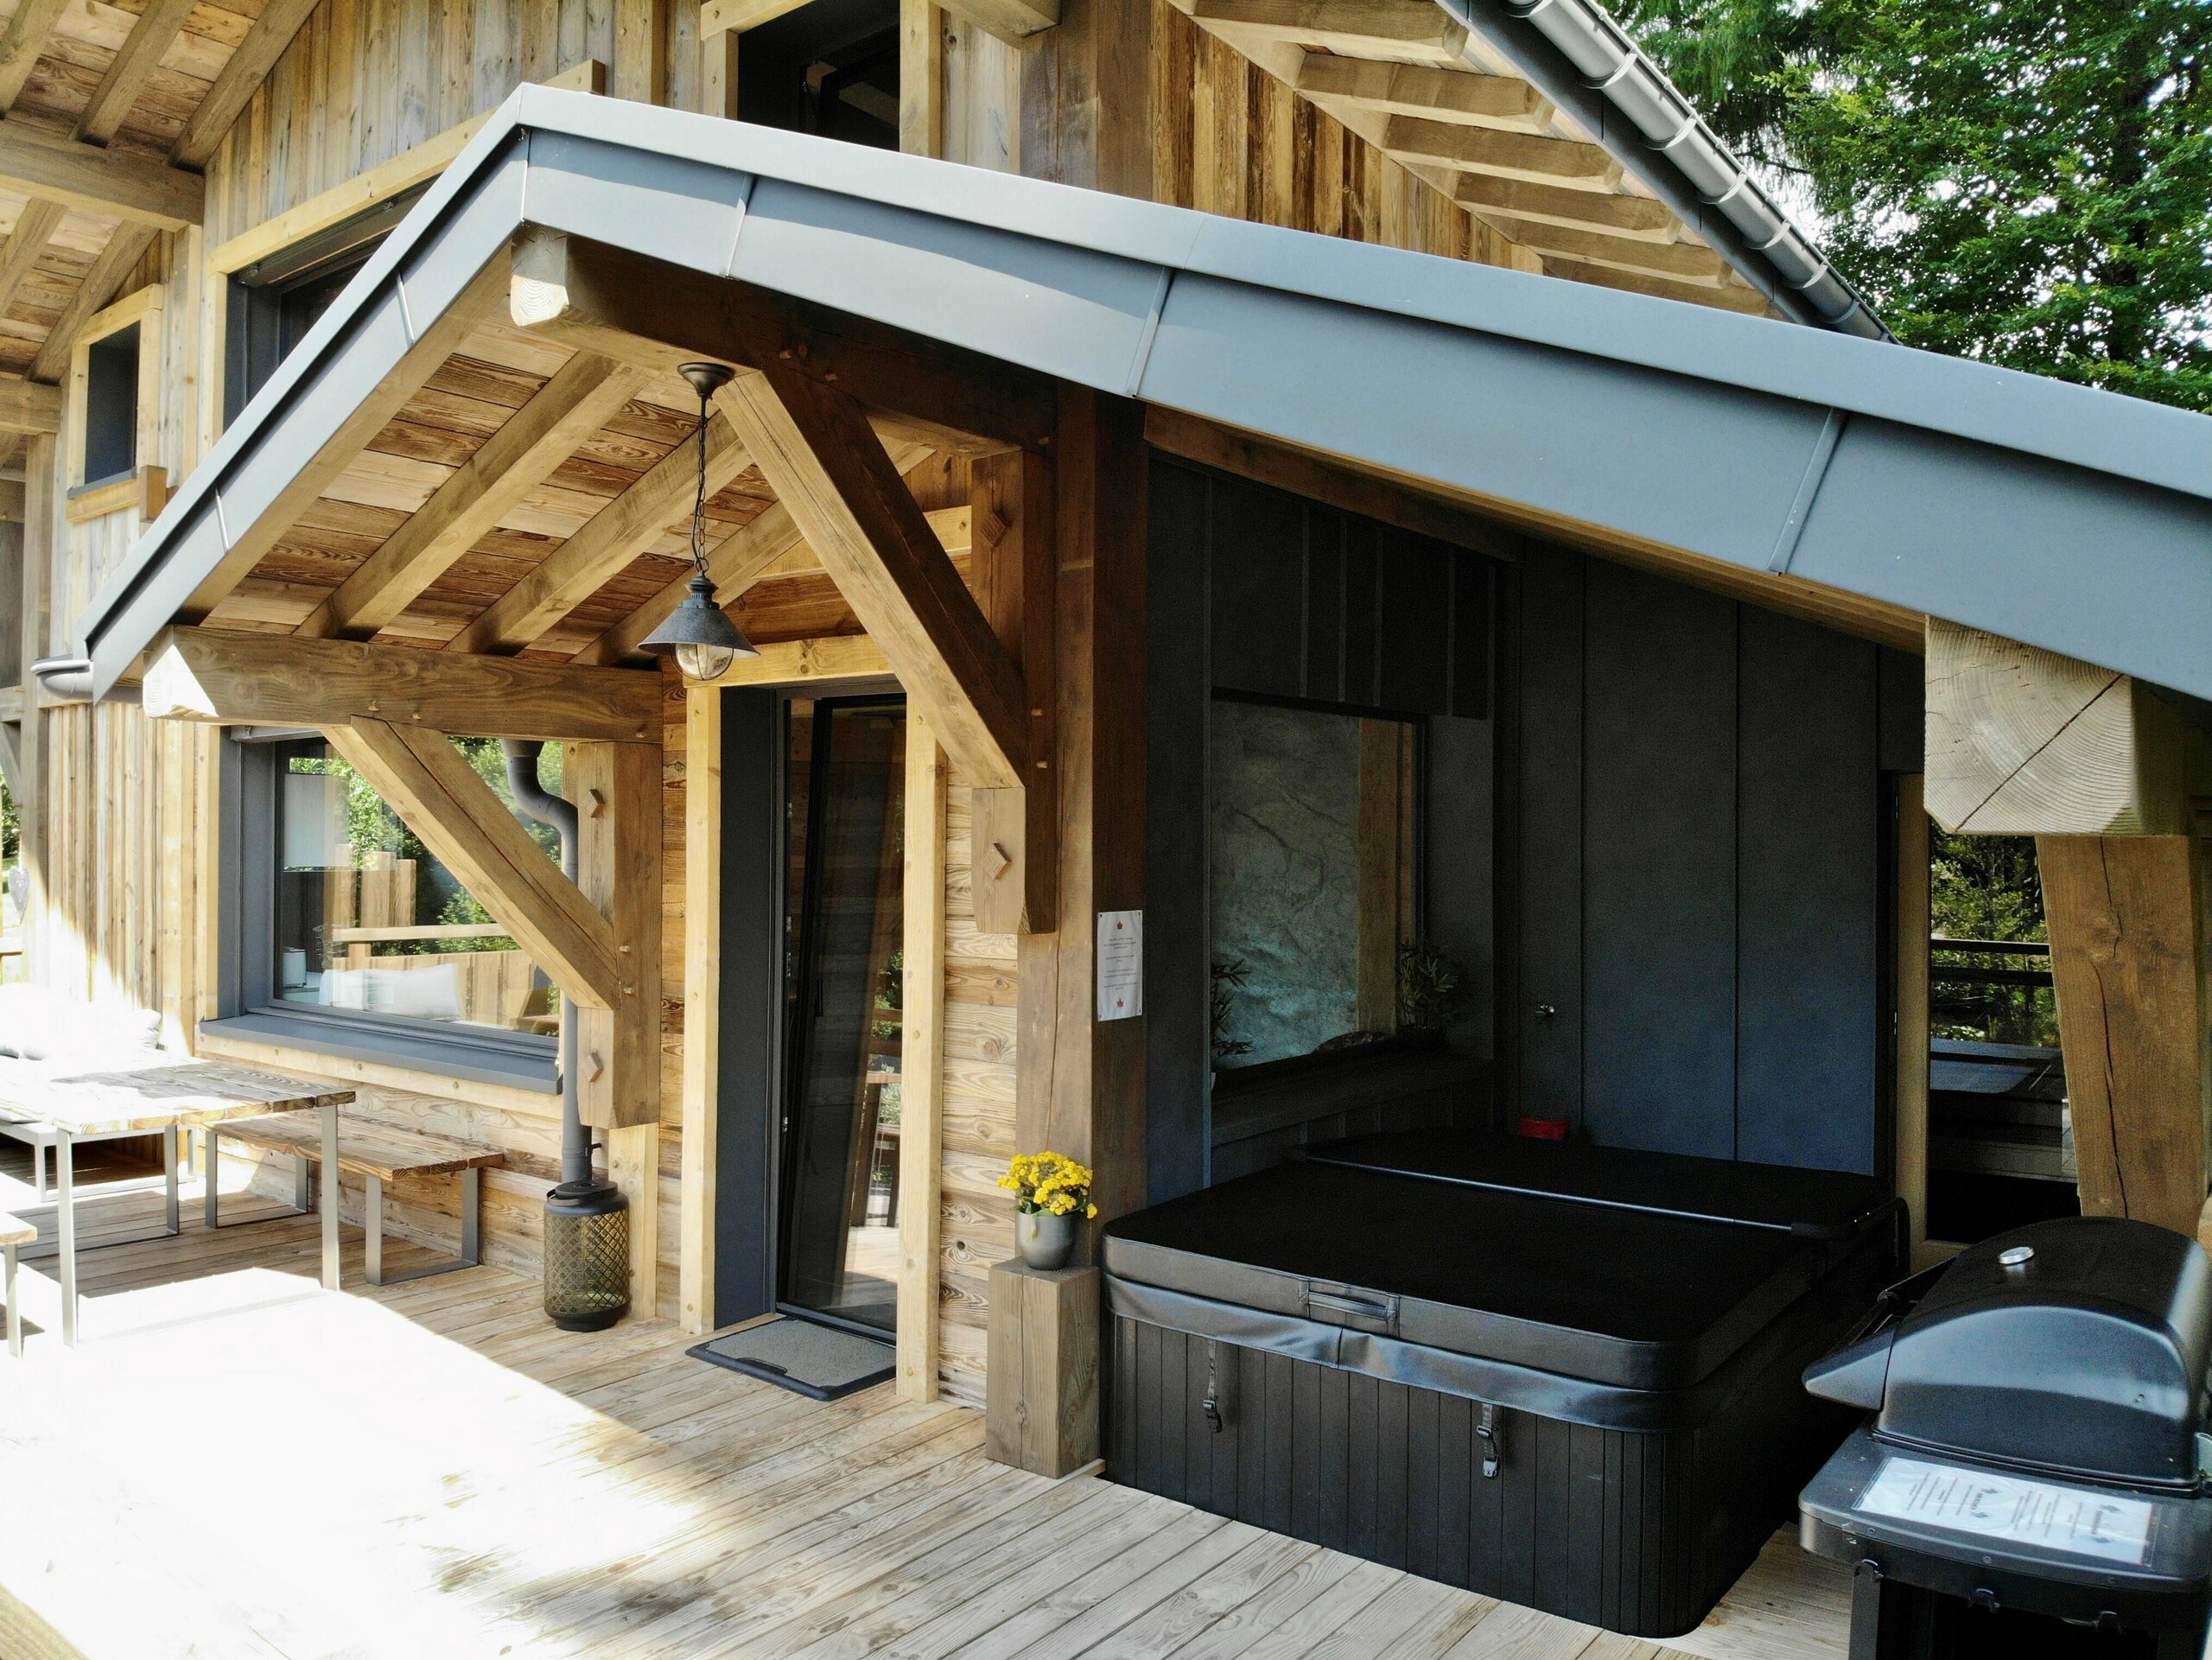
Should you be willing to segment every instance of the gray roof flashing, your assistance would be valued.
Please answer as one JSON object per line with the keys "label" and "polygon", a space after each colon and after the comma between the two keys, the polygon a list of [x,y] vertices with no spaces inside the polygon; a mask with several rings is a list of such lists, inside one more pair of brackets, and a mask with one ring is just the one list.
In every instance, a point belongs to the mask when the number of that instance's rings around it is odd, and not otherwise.
{"label": "gray roof flashing", "polygon": [[[1913,570],[1821,565],[1827,525],[1806,519],[1824,479],[1875,453],[2002,450],[2014,475],[2063,472],[2075,491],[2187,496],[2190,518],[2212,494],[2212,421],[2194,414],[1881,342],[1565,281],[1304,233],[655,107],[529,86],[510,98],[262,390],[83,615],[102,685],[124,673],[161,623],[147,608],[149,581],[175,546],[228,546],[267,485],[238,490],[296,403],[354,352],[394,292],[434,304],[429,271],[461,235],[488,248],[526,225],[585,235],[715,275],[732,277],[1065,378],[1497,498],[1576,513],[1698,553],[1779,569],[2068,651],[2021,605],[1956,602],[1917,583]],[[1569,480],[1571,439],[1546,440],[1535,416],[1502,423],[1492,363],[1523,377],[1563,423],[1596,423],[1640,454],[1583,456],[1582,467],[1650,474],[1649,512],[1611,487],[1605,508]],[[1701,472],[1739,465],[1743,512],[1756,518],[1780,487],[1789,532],[1709,526],[1723,506],[1674,494],[1687,458]],[[1665,461],[1675,429],[1637,426],[1643,406],[1703,387],[1702,448]],[[2212,680],[2157,654],[2136,671],[2203,694]],[[2119,668],[2125,632],[2110,626],[2071,652]],[[1986,563],[1964,574],[1993,592],[2018,575]],[[1399,377],[1395,398],[1368,384],[1387,372]],[[1759,444],[1785,427],[1789,444],[1768,455]],[[1834,414],[1848,436],[1814,441]]]}

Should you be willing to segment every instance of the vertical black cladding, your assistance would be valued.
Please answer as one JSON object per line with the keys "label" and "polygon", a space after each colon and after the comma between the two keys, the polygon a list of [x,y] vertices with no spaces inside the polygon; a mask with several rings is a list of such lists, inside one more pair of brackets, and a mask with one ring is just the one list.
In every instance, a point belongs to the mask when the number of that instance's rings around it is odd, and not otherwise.
{"label": "vertical black cladding", "polygon": [[1521,1112],[1572,1119],[1603,1143],[1866,1173],[1878,1166],[1888,989],[1883,973],[1882,769],[1916,760],[1907,729],[1917,665],[1864,641],[1607,562],[1535,547],[1518,574],[1514,786],[1517,793],[1517,989],[1513,994]]}

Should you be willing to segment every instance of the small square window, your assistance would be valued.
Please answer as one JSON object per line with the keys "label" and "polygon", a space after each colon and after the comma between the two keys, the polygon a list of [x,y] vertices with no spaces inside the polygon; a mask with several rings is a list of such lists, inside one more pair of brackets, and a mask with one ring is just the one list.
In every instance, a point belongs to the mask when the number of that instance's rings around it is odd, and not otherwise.
{"label": "small square window", "polygon": [[141,327],[134,323],[93,342],[87,350],[83,480],[95,486],[130,475],[137,470]]}

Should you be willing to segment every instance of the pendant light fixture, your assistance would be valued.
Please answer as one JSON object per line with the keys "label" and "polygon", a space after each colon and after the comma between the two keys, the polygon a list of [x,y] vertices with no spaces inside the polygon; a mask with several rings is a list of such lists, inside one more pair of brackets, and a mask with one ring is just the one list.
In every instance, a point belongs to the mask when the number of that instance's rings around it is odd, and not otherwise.
{"label": "pendant light fixture", "polygon": [[709,683],[721,677],[738,656],[756,657],[760,654],[715,601],[715,582],[708,571],[705,550],[705,525],[707,435],[713,395],[734,378],[733,369],[715,362],[691,362],[679,366],[679,372],[700,395],[700,410],[697,429],[698,472],[690,532],[690,550],[696,569],[686,598],[641,645],[645,650],[673,653],[683,672],[690,679]]}

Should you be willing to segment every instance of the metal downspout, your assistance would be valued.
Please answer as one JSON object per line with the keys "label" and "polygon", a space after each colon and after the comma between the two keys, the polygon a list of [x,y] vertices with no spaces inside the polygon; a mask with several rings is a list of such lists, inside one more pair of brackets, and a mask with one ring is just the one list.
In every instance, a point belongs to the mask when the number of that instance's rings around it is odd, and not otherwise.
{"label": "metal downspout", "polygon": [[[538,772],[543,743],[535,741],[501,740],[509,788],[518,807],[537,823],[556,830],[561,838],[563,870],[571,882],[577,875],[579,820],[575,805],[543,788]],[[575,1065],[576,1007],[564,991],[561,1004],[560,1070],[563,1101],[562,1138],[562,1183],[587,1185],[593,1180],[592,1141],[581,1119],[578,1073]]]}

